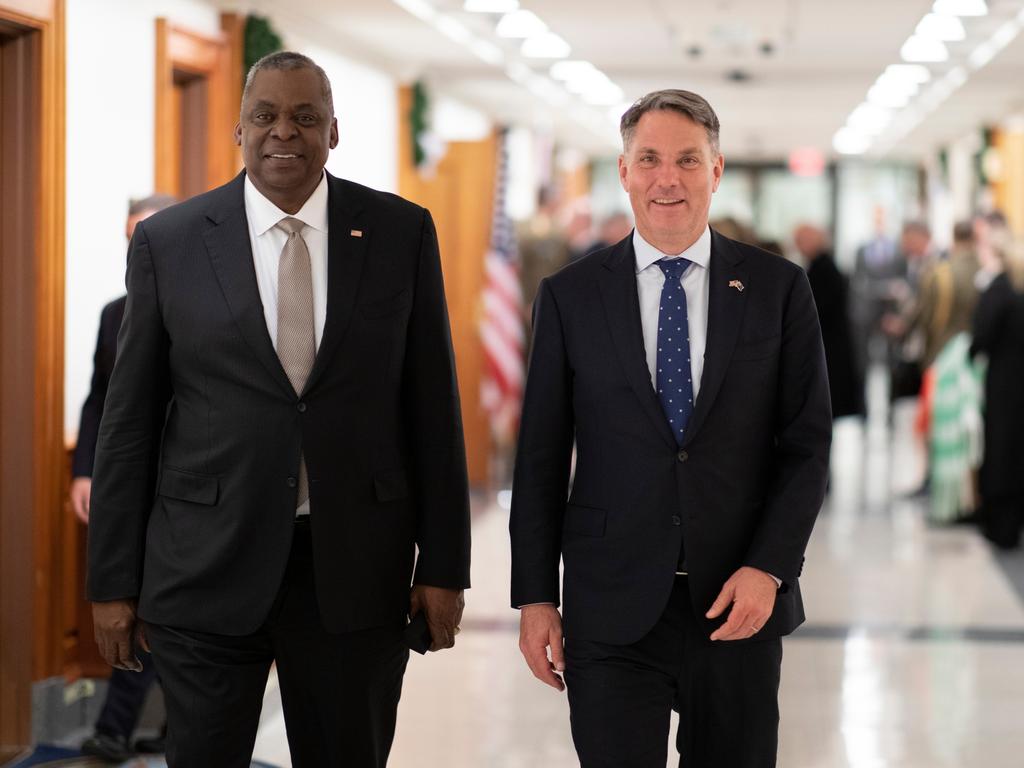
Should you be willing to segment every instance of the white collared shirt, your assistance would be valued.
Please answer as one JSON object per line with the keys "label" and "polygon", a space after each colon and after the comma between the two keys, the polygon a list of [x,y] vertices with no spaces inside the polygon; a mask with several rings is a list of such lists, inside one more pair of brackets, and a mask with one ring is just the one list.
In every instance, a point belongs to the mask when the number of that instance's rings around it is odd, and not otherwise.
{"label": "white collared shirt", "polygon": [[[247,175],[245,179],[244,201],[258,287],[270,338],[276,350],[278,315],[278,275],[280,256],[288,237],[284,230],[276,226],[281,220],[290,216],[259,192]],[[312,276],[315,343],[319,350],[325,325],[327,308],[328,242],[328,191],[325,173],[318,185],[299,211],[293,217],[305,223],[301,233],[310,255]]]}
{"label": "white collared shirt", "polygon": [[[290,216],[263,195],[245,175],[244,202],[258,288],[271,341],[277,350],[278,303],[278,281],[280,256],[289,235],[276,224]],[[328,191],[325,173],[319,184],[294,217],[304,223],[301,233],[310,254],[313,297],[315,345],[319,349],[325,326],[327,306],[328,242]],[[311,509],[308,498],[296,511],[296,516],[308,515]]]}
{"label": "white collared shirt", "polygon": [[707,225],[701,236],[683,253],[666,255],[650,244],[634,228],[633,241],[636,258],[637,283],[644,347],[652,384],[657,390],[657,374],[656,369],[658,325],[661,295],[666,275],[656,263],[663,258],[685,258],[692,262],[680,279],[686,298],[693,394],[696,405],[704,364],[707,334],[710,276],[711,233]]}

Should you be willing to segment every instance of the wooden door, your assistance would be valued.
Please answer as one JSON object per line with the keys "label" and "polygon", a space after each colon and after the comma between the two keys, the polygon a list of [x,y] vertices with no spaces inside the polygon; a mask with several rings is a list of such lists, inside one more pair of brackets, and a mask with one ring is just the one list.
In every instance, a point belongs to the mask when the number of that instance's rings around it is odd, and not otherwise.
{"label": "wooden door", "polygon": [[64,228],[64,9],[62,0],[0,0],[0,762],[29,745],[32,682],[53,672],[61,652],[60,554],[62,545]]}

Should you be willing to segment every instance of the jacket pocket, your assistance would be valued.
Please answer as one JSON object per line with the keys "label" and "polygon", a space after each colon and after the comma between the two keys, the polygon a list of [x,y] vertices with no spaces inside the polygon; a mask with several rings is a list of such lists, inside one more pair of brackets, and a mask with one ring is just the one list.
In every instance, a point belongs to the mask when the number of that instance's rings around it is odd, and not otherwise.
{"label": "jacket pocket", "polygon": [[405,471],[400,469],[376,473],[374,477],[374,487],[377,500],[381,502],[387,502],[400,500],[408,497],[408,486]]}
{"label": "jacket pocket", "polygon": [[217,503],[219,492],[219,479],[215,476],[206,475],[164,466],[161,472],[158,492],[161,496],[204,505],[213,505]]}
{"label": "jacket pocket", "polygon": [[602,509],[570,504],[566,508],[564,527],[565,532],[592,537],[601,537],[605,536],[606,520],[606,512]]}
{"label": "jacket pocket", "polygon": [[411,294],[409,289],[405,288],[390,297],[372,300],[360,306],[360,311],[366,317],[381,317],[396,313],[404,309],[409,303],[411,299]]}

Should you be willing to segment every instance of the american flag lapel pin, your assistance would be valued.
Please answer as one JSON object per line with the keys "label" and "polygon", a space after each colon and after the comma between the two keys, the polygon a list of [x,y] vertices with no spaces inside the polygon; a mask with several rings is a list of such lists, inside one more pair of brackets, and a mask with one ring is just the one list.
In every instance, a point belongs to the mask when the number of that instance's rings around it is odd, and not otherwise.
{"label": "american flag lapel pin", "polygon": [[739,279],[734,279],[729,282],[729,287],[733,288],[742,293],[745,289],[743,284]]}
{"label": "american flag lapel pin", "polygon": [[362,230],[353,229],[349,232],[352,237],[356,237],[360,238],[364,235]]}

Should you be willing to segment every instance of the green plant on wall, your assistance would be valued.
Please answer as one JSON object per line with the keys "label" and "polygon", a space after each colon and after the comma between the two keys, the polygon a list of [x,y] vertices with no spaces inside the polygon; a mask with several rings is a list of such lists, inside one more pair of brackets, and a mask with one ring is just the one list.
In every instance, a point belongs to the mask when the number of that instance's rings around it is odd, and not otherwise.
{"label": "green plant on wall", "polygon": [[422,81],[417,80],[412,87],[412,103],[409,116],[409,127],[412,138],[413,160],[416,167],[421,167],[427,158],[427,153],[423,143],[423,138],[428,128],[428,118],[429,100],[426,88]]}
{"label": "green plant on wall", "polygon": [[246,19],[244,35],[244,63],[243,78],[247,73],[254,63],[264,56],[283,49],[282,39],[276,32],[267,18],[249,14]]}

